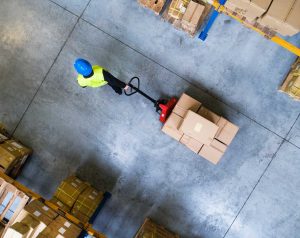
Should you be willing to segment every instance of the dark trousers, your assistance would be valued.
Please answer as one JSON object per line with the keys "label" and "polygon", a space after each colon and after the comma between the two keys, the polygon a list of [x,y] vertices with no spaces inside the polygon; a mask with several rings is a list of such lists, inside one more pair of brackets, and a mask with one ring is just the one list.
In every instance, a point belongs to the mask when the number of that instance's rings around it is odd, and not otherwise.
{"label": "dark trousers", "polygon": [[118,79],[108,72],[104,70],[103,71],[104,78],[108,83],[108,85],[112,87],[114,91],[120,95],[122,94],[122,90],[126,87],[126,84]]}

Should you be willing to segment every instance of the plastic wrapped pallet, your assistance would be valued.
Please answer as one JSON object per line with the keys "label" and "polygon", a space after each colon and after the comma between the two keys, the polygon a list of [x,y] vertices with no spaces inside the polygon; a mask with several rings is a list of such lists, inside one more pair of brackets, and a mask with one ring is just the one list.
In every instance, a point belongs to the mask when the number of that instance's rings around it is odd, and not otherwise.
{"label": "plastic wrapped pallet", "polygon": [[89,186],[80,194],[72,209],[72,212],[75,214],[79,212],[88,217],[89,218],[93,217],[92,216],[95,212],[101,202],[103,198],[103,193],[90,186]]}
{"label": "plastic wrapped pallet", "polygon": [[56,198],[67,206],[72,207],[75,203],[80,194],[87,188],[88,184],[84,182],[75,176],[71,176],[66,179],[60,184],[55,193],[54,196]]}
{"label": "plastic wrapped pallet", "polygon": [[172,0],[172,1],[169,8],[168,14],[175,19],[181,20],[183,17],[183,16],[187,9],[188,5],[190,1],[191,0]]}

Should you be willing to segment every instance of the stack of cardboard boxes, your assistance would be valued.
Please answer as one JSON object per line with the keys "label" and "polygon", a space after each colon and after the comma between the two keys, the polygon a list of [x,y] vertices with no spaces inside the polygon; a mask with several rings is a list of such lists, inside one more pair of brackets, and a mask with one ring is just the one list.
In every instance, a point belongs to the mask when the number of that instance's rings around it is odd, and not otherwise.
{"label": "stack of cardboard boxes", "polygon": [[287,77],[282,85],[279,90],[280,91],[285,93],[292,97],[295,100],[300,100],[300,57],[298,57],[298,58],[294,64],[293,65]]}
{"label": "stack of cardboard boxes", "polygon": [[0,167],[1,171],[13,177],[16,177],[13,175],[17,175],[18,171],[17,170],[24,164],[26,160],[32,152],[31,150],[20,143],[12,139],[8,139],[8,138],[5,134],[1,133],[0,134]]}
{"label": "stack of cardboard boxes", "polygon": [[53,198],[49,201],[56,205],[62,210],[66,212],[69,212],[77,218],[83,223],[87,223],[96,210],[103,198],[103,193],[90,186],[89,184],[84,182],[75,176],[71,176],[63,181],[57,189]]}
{"label": "stack of cardboard boxes", "polygon": [[139,3],[143,6],[152,10],[158,15],[161,11],[166,2],[166,0],[138,0]]}
{"label": "stack of cardboard boxes", "polygon": [[72,223],[68,221],[64,218],[60,216],[53,210],[38,200],[34,200],[25,207],[18,216],[15,221],[13,225],[8,229],[4,235],[4,238],[14,238],[18,237],[23,238],[37,238],[35,237],[44,238],[57,238],[55,237],[64,238],[71,238],[78,237],[81,232],[81,229]]}
{"label": "stack of cardboard boxes", "polygon": [[176,20],[178,21],[173,22],[174,25],[178,25],[178,28],[182,29],[186,32],[193,36],[199,28],[205,17],[205,13],[207,9],[208,4],[200,0],[173,0],[170,5],[168,9],[168,16],[171,17],[173,21]]}
{"label": "stack of cardboard boxes", "polygon": [[194,152],[213,163],[217,164],[220,160],[236,135],[239,129],[238,127],[227,120],[204,107],[200,102],[185,94],[183,94],[176,105],[164,126],[163,125],[162,131],[183,144]]}
{"label": "stack of cardboard boxes", "polygon": [[226,8],[246,18],[248,22],[254,23],[258,23],[264,27],[266,27],[284,36],[291,36],[298,33],[300,30],[300,0],[228,0],[225,4]]}

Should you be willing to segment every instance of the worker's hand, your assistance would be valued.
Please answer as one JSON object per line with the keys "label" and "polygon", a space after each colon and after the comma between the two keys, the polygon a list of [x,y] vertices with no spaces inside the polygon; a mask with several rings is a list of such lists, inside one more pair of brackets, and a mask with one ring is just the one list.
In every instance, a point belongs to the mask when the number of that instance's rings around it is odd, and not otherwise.
{"label": "worker's hand", "polygon": [[124,89],[126,92],[129,88],[130,90],[130,86],[128,85],[126,85]]}

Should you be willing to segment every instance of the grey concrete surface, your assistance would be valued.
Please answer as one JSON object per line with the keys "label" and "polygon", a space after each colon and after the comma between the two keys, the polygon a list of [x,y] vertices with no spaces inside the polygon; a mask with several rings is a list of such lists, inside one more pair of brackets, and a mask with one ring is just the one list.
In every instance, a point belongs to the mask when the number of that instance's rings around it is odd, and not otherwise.
{"label": "grey concrete surface", "polygon": [[[269,129],[284,137],[288,132],[300,111],[299,103],[291,101],[286,95],[276,93],[276,90],[283,80],[295,58],[292,54],[244,27],[239,23],[232,20],[228,23],[229,16],[221,16],[216,22],[206,42],[190,38],[184,33],[176,30],[166,22],[163,22],[151,12],[141,7],[133,0],[111,0],[109,5],[105,0],[92,0],[83,18],[125,43],[198,86],[208,91],[214,96],[255,120]],[[300,34],[290,40],[300,45]]]}
{"label": "grey concrete surface", "polygon": [[73,1],[67,0],[49,0],[57,4],[67,10],[75,14],[75,15],[80,16],[83,12],[89,2],[89,0],[71,0]]}
{"label": "grey concrete surface", "polygon": [[300,116],[291,130],[287,137],[287,139],[298,147],[300,148]]}
{"label": "grey concrete surface", "polygon": [[[290,132],[286,138],[296,145],[297,121],[299,105],[284,95],[276,92],[276,88],[294,60],[294,56],[234,23],[226,24],[221,16],[205,44],[191,39],[138,6],[135,1],[112,0],[108,2],[93,0],[70,36],[68,36],[77,19],[70,12],[80,16],[88,1],[65,1],[55,0],[55,2],[28,0],[26,4],[19,0],[12,0],[1,6],[0,15],[0,49],[18,49],[4,51],[5,55],[0,54],[0,70],[5,73],[0,75],[0,120],[7,124],[11,132],[18,125],[15,136],[34,149],[34,154],[26,165],[19,179],[22,183],[49,199],[61,180],[72,173],[76,173],[99,189],[111,191],[113,196],[98,216],[94,227],[113,238],[131,238],[142,223],[145,217],[150,217],[186,238],[221,238],[226,234],[235,237],[249,237],[248,229],[256,230],[254,219],[243,219],[244,211],[254,216],[254,207],[248,204],[252,199],[267,198],[271,201],[269,207],[261,203],[260,219],[265,222],[268,231],[257,232],[258,236],[272,238],[274,225],[291,213],[291,206],[282,206],[276,216],[270,216],[266,211],[277,205],[272,199],[274,191],[269,184],[259,183],[269,179],[278,187],[280,201],[292,200],[291,204],[296,204],[300,190],[286,190],[281,188],[298,186],[296,172],[300,150],[287,142],[280,148],[283,138]],[[141,78],[141,87],[155,98],[163,96],[178,96],[184,91],[198,99],[209,108],[240,126],[239,134],[220,163],[214,166],[162,133],[158,117],[149,101],[137,95],[132,97],[118,96],[108,87],[97,89],[82,89],[75,83],[76,75],[72,66],[76,57],[82,57],[110,69],[112,73],[127,82],[134,74]],[[31,29],[35,35],[27,33],[28,43],[21,39],[20,48],[12,39],[6,40],[4,28],[10,21],[15,28],[20,25],[25,29]],[[279,229],[289,229],[290,238],[299,230],[285,224]],[[289,219],[295,225],[299,219],[299,208]],[[34,37],[40,27],[45,33],[42,38]],[[43,70],[37,71],[35,61],[36,54]],[[13,8],[20,14],[11,18]],[[26,96],[25,100],[19,97],[20,91]],[[18,60],[16,53],[27,60]],[[30,78],[38,72],[40,77]],[[33,44],[38,38],[41,44]],[[7,84],[7,78],[14,83]],[[284,161],[285,154],[289,158]],[[34,84],[35,88],[27,86]]]}
{"label": "grey concrete surface", "polygon": [[76,17],[48,1],[30,0],[26,1],[13,0],[1,2],[0,13],[0,71],[1,75],[0,86],[0,106],[1,110],[0,119],[8,128],[11,132],[15,128],[50,67],[60,50],[66,40],[68,35],[76,22]]}
{"label": "grey concrete surface", "polygon": [[[279,146],[281,139],[245,117],[237,113],[188,83],[88,24],[80,21],[42,87],[15,134],[19,138],[27,141],[35,150],[35,154],[21,176],[21,181],[37,190],[43,191],[47,197],[55,190],[55,186],[68,174],[78,171],[79,175],[92,182],[109,179],[105,183],[107,189],[112,189],[114,198],[99,218],[95,226],[111,237],[132,237],[147,214],[179,233],[184,237],[219,237],[224,234]],[[161,95],[179,95],[186,90],[210,107],[229,118],[241,127],[239,135],[220,165],[215,167],[160,132],[161,125],[151,103],[138,96],[128,98],[115,96],[110,87],[98,90],[79,88],[76,84],[74,70],[68,66],[72,64],[77,55],[85,56],[113,71],[121,78],[125,80],[134,75],[141,76],[143,89],[157,97]],[[39,175],[45,183],[35,183],[31,180],[33,171],[41,171]],[[245,148],[249,137],[253,139],[253,143]],[[136,204],[142,206],[136,211],[131,211],[136,209]],[[51,174],[55,174],[55,178],[48,179]],[[109,175],[102,176],[102,170]],[[111,212],[118,208],[117,214]],[[242,175],[247,172],[247,176]]]}
{"label": "grey concrete surface", "polygon": [[260,237],[272,237],[276,238],[283,237],[298,237],[300,232],[300,226],[299,222],[300,218],[299,212],[300,208],[300,194],[299,190],[300,184],[299,172],[300,168],[300,151],[290,144],[285,142],[277,154],[273,162],[258,185],[256,189],[245,206],[240,215],[234,223],[226,238],[237,238]]}

